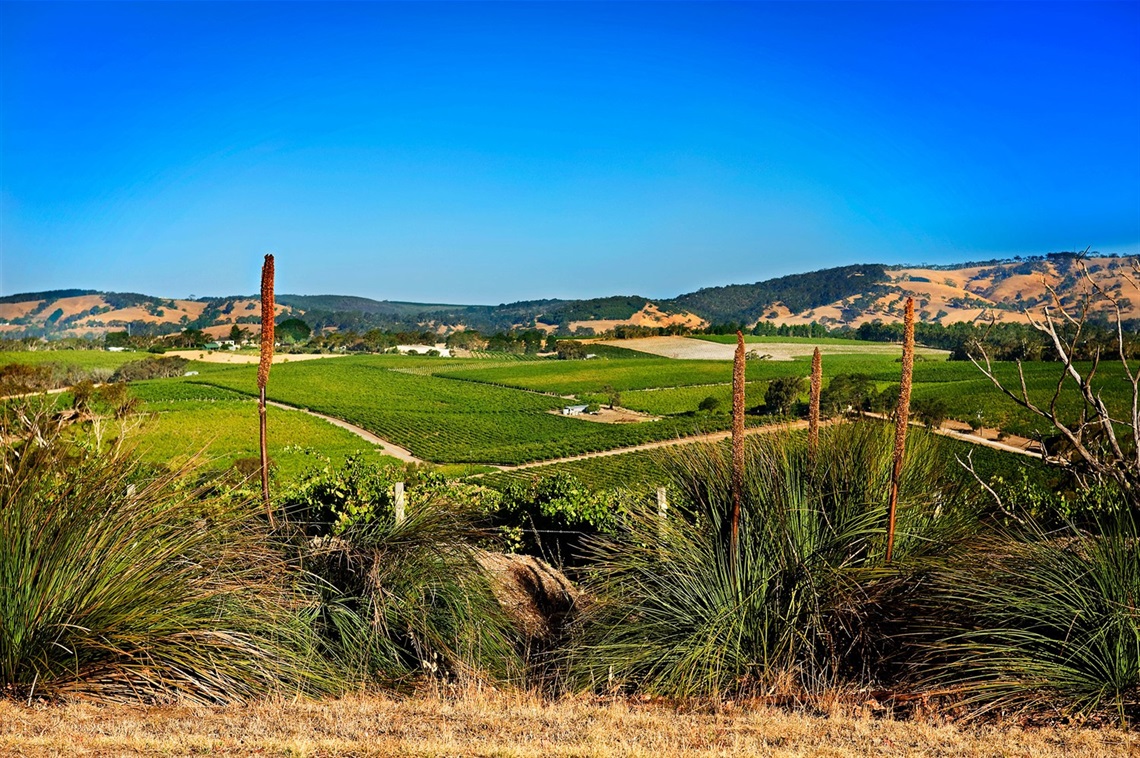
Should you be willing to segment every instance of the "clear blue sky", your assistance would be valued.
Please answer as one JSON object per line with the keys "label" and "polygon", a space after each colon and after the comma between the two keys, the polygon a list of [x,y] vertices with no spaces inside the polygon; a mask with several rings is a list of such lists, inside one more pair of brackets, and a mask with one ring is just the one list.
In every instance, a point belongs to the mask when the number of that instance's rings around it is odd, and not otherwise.
{"label": "clear blue sky", "polygon": [[145,292],[170,297],[255,292],[262,254],[277,254],[278,292],[347,294],[431,302],[495,303],[521,299],[636,294],[656,297],[854,262],[941,262],[1092,247],[1121,254],[1140,251],[1140,3],[1007,4],[361,3],[2,3],[0,7],[1,293],[69,287]]}

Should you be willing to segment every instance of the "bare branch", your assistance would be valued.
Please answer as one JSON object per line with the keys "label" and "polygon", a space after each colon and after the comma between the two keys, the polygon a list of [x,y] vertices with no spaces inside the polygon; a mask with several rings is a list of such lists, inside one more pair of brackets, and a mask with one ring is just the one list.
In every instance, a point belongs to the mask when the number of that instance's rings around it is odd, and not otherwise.
{"label": "bare branch", "polygon": [[1004,504],[1000,496],[976,471],[972,462],[972,458],[973,450],[968,452],[965,462],[955,454],[955,458],[962,467],[973,476],[976,481],[984,488],[994,501],[998,509],[1005,515],[1020,524],[1024,525],[1025,521],[1007,508]]}

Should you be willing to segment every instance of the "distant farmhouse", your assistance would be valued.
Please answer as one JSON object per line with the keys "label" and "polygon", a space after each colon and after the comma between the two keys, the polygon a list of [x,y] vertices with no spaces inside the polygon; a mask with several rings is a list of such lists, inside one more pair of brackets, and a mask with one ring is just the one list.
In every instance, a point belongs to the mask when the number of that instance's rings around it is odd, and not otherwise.
{"label": "distant farmhouse", "polygon": [[437,355],[443,357],[451,357],[451,350],[441,343],[435,346],[427,345],[397,345],[396,348],[400,354],[411,355]]}

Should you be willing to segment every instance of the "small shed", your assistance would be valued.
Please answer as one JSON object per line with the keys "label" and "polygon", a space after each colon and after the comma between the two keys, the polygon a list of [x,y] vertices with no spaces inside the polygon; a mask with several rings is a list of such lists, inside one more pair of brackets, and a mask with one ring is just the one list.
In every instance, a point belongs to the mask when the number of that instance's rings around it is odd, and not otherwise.
{"label": "small shed", "polygon": [[565,406],[562,410],[562,415],[571,416],[580,415],[585,412],[588,406],[586,405],[573,405],[571,406]]}

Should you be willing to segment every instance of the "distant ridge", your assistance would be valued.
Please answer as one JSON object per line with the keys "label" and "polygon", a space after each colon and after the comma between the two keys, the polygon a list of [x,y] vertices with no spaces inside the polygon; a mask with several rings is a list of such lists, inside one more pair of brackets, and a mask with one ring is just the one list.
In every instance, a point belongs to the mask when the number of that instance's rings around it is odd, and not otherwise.
{"label": "distant ridge", "polygon": [[38,300],[44,300],[48,299],[53,300],[63,298],[97,294],[96,290],[68,289],[60,289],[41,292],[19,293],[11,295],[0,297],[0,304],[9,303],[17,303]]}
{"label": "distant ridge", "polygon": [[[953,266],[891,266],[871,263],[830,268],[745,284],[709,287],[661,301],[632,294],[577,300],[541,299],[494,305],[441,304],[378,300],[358,296],[281,294],[277,298],[277,318],[300,317],[316,330],[350,330],[431,331],[441,335],[460,329],[474,329],[485,333],[532,328],[551,333],[603,332],[624,325],[654,328],[688,328],[714,324],[733,324],[748,328],[760,322],[799,324],[818,322],[831,327],[900,320],[905,298],[914,297],[920,320],[945,324],[977,320],[1024,321],[1024,309],[1038,308],[1051,300],[1050,287],[1067,302],[1073,302],[1087,286],[1084,270],[1100,288],[1118,296],[1125,319],[1140,317],[1140,297],[1125,280],[1132,271],[1132,259],[1110,256],[1052,253],[1044,256],[972,262]],[[61,289],[0,297],[0,336],[92,336],[129,328],[139,333],[167,334],[194,327],[219,336],[237,325],[255,332],[260,320],[260,304],[255,296],[202,297],[191,300],[168,299],[137,293],[103,292],[87,289]]]}

